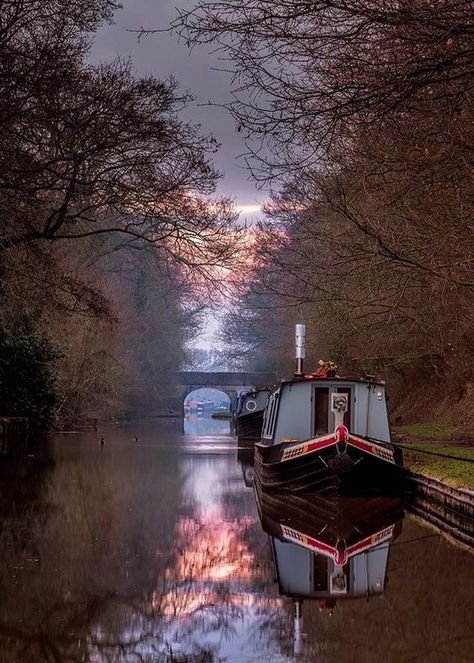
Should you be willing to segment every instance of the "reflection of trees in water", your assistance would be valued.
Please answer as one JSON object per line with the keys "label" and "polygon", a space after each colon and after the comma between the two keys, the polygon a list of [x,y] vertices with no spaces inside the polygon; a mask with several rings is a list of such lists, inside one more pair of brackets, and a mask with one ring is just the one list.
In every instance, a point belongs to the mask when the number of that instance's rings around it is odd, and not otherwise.
{"label": "reflection of trees in water", "polygon": [[232,638],[245,622],[256,641],[261,635],[263,652],[281,601],[265,594],[272,575],[265,539],[260,532],[251,491],[239,486],[228,487],[226,476],[207,508],[183,497],[183,479],[178,472],[178,456],[172,451],[125,448],[68,445],[67,451],[60,454],[54,471],[28,477],[32,499],[17,510],[11,495],[6,491],[2,511],[6,516],[6,503],[11,505],[0,534],[2,602],[0,606],[0,661],[20,663],[109,661],[115,663],[139,661],[216,661],[223,642]]}
{"label": "reflection of trees in water", "polygon": [[[46,661],[131,660],[131,652],[138,651],[140,656],[148,655],[145,649],[153,650],[150,643],[162,632],[159,613],[152,605],[153,590],[171,562],[170,539],[179,491],[175,458],[143,452],[137,455],[133,450],[101,450],[95,446],[82,452],[78,450],[65,456],[43,483],[41,496],[18,514],[13,510],[8,523],[4,520],[0,540],[2,563],[0,571],[3,598],[0,610],[0,638],[3,661]],[[34,487],[34,477],[29,477],[29,485]]]}
{"label": "reflection of trees in water", "polygon": [[[172,639],[185,645],[193,641],[206,648],[219,647],[213,651],[222,653],[230,641],[237,642],[244,632],[243,640],[253,643],[253,648],[260,653],[274,649],[274,640],[279,637],[279,622],[277,618],[281,611],[281,600],[276,597],[270,551],[266,536],[261,532],[253,491],[247,489],[243,483],[240,470],[234,458],[224,457],[217,458],[193,457],[182,463],[184,486],[182,503],[186,508],[176,524],[176,556],[168,572],[166,591],[160,593],[162,612],[169,620],[169,631]],[[238,649],[233,655],[244,655]]]}
{"label": "reflection of trees in water", "polygon": [[43,438],[29,440],[12,438],[7,441],[4,453],[0,457],[0,548],[3,552],[2,559],[6,576],[15,576],[18,564],[16,551],[20,549],[25,561],[25,567],[31,570],[34,566],[38,557],[38,550],[35,542],[30,535],[31,528],[35,522],[43,522],[47,519],[50,507],[41,497],[54,465],[48,441]]}
{"label": "reflection of trees in water", "polygon": [[[208,650],[216,640],[228,640],[237,633],[238,628],[251,614],[254,628],[267,614],[276,600],[266,596],[268,565],[263,563],[265,542],[259,531],[255,516],[249,516],[246,503],[244,509],[229,511],[224,503],[215,502],[208,506],[195,509],[192,514],[181,517],[176,526],[176,556],[166,575],[166,584],[157,597],[163,614],[168,621],[173,640],[186,643],[193,639],[197,633],[202,645]],[[260,542],[259,554],[248,545],[249,540]]]}

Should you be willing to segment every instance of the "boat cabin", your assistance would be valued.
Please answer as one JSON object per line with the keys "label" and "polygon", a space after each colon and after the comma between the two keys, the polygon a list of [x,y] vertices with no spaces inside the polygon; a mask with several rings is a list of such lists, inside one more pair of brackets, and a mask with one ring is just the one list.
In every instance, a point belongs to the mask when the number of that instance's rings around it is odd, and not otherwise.
{"label": "boat cabin", "polygon": [[[343,598],[362,596],[366,597],[382,594],[384,589],[389,550],[389,542],[385,541],[349,558],[344,564],[338,564],[333,557],[321,552],[316,552],[301,545],[272,537],[272,549],[275,568],[280,594],[302,599]],[[390,538],[393,531],[389,530]]]}
{"label": "boat cabin", "polygon": [[383,591],[390,543],[400,534],[404,512],[401,499],[396,497],[377,496],[367,497],[321,497],[314,495],[287,495],[263,492],[257,484],[256,489],[257,504],[262,528],[270,537],[276,576],[281,594],[303,599],[366,596],[378,594]]}
{"label": "boat cabin", "polygon": [[296,378],[281,383],[277,389],[270,395],[265,413],[262,435],[262,441],[266,444],[279,444],[285,442],[301,441],[332,432],[335,430],[334,394],[343,394],[347,395],[347,405],[343,421],[349,432],[358,436],[390,443],[390,435],[384,382],[341,378]]}

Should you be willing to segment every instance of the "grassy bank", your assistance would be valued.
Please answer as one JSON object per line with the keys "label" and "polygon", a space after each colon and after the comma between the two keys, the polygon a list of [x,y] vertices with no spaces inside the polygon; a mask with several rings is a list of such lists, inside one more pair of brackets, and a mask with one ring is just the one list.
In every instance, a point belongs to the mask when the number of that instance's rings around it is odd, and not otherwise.
{"label": "grassy bank", "polygon": [[[437,446],[435,451],[430,445],[414,445],[415,449],[411,450],[403,449],[404,454],[405,466],[410,470],[439,480],[446,484],[454,487],[474,489],[474,462],[467,462],[460,459],[467,459],[474,461],[474,448],[458,448],[450,446]],[[443,458],[441,454],[446,454],[458,456],[460,460],[455,460],[451,458]],[[428,455],[423,451],[437,452],[440,456]]]}
{"label": "grassy bank", "polygon": [[470,427],[455,426],[446,423],[430,422],[424,422],[392,427],[393,432],[401,438],[417,440],[432,440],[446,442],[464,440],[470,440],[474,446],[474,430]]}
{"label": "grassy bank", "polygon": [[[411,471],[440,480],[444,483],[453,487],[474,489],[474,462],[466,462],[470,460],[474,461],[474,430],[469,426],[464,427],[435,422],[424,422],[413,424],[393,427],[393,434],[394,442],[403,446],[405,466]],[[442,456],[456,456],[456,459]]]}

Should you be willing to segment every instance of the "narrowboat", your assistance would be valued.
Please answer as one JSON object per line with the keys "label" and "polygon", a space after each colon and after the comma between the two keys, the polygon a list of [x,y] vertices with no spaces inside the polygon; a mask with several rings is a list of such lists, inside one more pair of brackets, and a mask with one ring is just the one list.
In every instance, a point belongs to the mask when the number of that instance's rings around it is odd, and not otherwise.
{"label": "narrowboat", "polygon": [[291,598],[295,603],[294,642],[295,654],[303,654],[302,602],[306,600],[317,600],[320,610],[333,611],[339,600],[362,598],[366,600],[383,593],[386,581],[390,545],[400,533],[404,514],[401,499],[394,497],[330,497],[290,495],[266,493],[256,489],[259,514],[263,530],[269,535],[276,581],[279,595]]}
{"label": "narrowboat", "polygon": [[255,442],[260,441],[261,437],[264,412],[267,405],[270,392],[270,388],[266,387],[265,388],[257,389],[246,392],[240,396],[236,412],[236,432],[239,448],[253,448]]}
{"label": "narrowboat", "polygon": [[[393,488],[397,490],[400,482],[401,450],[392,444],[388,416],[384,383],[371,378],[344,378],[336,375],[320,377],[316,374],[305,374],[302,370],[302,358],[298,357],[297,371],[292,379],[282,381],[270,394],[264,417],[261,441],[255,445],[255,468],[256,478],[264,489],[294,492],[315,492],[323,494],[335,494],[347,491],[367,491]],[[304,325],[297,325],[297,339],[302,337]],[[296,354],[304,354],[304,340],[302,351],[300,339]]]}
{"label": "narrowboat", "polygon": [[233,418],[233,414],[231,410],[227,407],[219,407],[218,410],[214,411],[211,416],[214,419],[226,420],[230,420]]}

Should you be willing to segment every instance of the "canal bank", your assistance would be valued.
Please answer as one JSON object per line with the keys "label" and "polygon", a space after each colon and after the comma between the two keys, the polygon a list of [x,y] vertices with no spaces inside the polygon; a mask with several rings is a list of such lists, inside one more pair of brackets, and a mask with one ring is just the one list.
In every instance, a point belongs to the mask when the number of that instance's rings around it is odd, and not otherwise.
{"label": "canal bank", "polygon": [[403,492],[405,505],[408,510],[437,528],[442,532],[458,543],[472,549],[474,548],[474,490],[460,489],[449,486],[438,480],[413,472],[407,471],[405,475],[404,488]]}
{"label": "canal bank", "polygon": [[421,423],[395,427],[393,433],[395,444],[403,451],[405,472],[404,481],[404,495],[407,508],[413,513],[440,530],[458,543],[472,548],[474,544],[474,438],[471,430],[464,430],[432,423]]}
{"label": "canal bank", "polygon": [[403,450],[404,464],[408,471],[434,479],[454,488],[474,490],[474,437],[471,431],[460,431],[451,427],[441,426],[433,424],[418,424],[410,426],[394,427],[392,433],[393,442]]}

